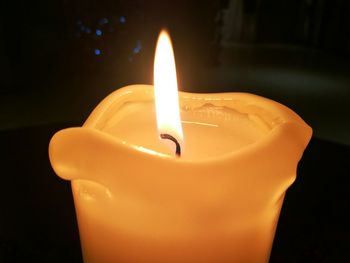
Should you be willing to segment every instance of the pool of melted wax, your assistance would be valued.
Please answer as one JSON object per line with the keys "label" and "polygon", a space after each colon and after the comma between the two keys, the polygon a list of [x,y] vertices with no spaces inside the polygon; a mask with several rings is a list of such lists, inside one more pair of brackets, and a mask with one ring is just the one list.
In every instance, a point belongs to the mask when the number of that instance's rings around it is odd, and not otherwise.
{"label": "pool of melted wax", "polygon": [[[183,129],[184,139],[181,143],[182,153],[182,158],[194,160],[215,157],[235,151],[255,142],[263,137],[267,133],[269,129],[257,115],[252,115],[238,112],[234,109],[208,103],[196,108],[191,108],[187,106],[181,108],[181,117]],[[153,103],[147,102],[129,103],[122,106],[114,116],[108,121],[102,130],[120,139],[125,143],[130,144],[161,153],[172,155],[175,153],[175,144],[170,146],[161,142],[157,129],[155,109]]]}

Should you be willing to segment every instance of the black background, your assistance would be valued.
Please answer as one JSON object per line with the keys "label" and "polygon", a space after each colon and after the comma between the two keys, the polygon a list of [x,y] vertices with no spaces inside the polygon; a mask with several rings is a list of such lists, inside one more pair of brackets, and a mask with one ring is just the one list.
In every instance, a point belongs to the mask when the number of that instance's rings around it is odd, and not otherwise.
{"label": "black background", "polygon": [[[350,134],[349,108],[350,102],[350,2],[345,0],[294,0],[159,1],[84,0],[24,1],[2,1],[0,5],[0,143],[1,147],[0,236],[0,262],[81,262],[81,253],[72,197],[69,183],[58,178],[51,169],[47,153],[49,140],[55,132],[66,127],[81,125],[98,102],[112,91],[127,84],[144,83],[151,84],[154,51],[157,34],[164,25],[170,30],[174,45],[180,90],[197,92],[245,91],[274,99],[290,107],[302,116],[314,129],[314,135],[298,167],[298,178],[288,191],[281,214],[270,262],[349,262],[349,204],[347,195],[349,186]],[[97,28],[103,32],[101,36],[96,35]],[[97,48],[102,54],[96,55]]]}

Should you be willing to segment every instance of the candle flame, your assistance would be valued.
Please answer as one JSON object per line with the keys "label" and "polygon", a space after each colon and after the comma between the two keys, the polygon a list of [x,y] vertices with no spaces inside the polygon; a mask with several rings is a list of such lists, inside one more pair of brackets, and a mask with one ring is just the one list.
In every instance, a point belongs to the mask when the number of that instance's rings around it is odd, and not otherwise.
{"label": "candle flame", "polygon": [[180,116],[179,103],[175,62],[174,54],[169,34],[164,30],[162,30],[158,38],[158,40],[155,54],[154,69],[154,86],[155,100],[157,123],[159,134],[167,134],[171,135],[181,143],[183,140],[183,134]]}

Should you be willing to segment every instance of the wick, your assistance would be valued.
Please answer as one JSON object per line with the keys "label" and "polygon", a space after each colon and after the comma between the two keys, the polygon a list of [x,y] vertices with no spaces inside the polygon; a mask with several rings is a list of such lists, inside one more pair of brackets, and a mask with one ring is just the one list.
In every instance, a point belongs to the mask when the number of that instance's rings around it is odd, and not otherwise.
{"label": "wick", "polygon": [[177,157],[180,157],[181,155],[181,147],[179,143],[172,135],[168,134],[160,134],[160,138],[165,139],[166,139],[170,140],[174,142],[176,146],[176,151],[175,153]]}

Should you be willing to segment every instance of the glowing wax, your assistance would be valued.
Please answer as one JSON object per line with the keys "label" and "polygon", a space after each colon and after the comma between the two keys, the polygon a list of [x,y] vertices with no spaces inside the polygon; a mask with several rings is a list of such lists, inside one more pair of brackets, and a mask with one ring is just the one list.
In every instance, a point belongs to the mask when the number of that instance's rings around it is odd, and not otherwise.
{"label": "glowing wax", "polygon": [[159,141],[155,120],[153,87],[146,85],[134,85],[117,90],[100,103],[82,127],[71,128],[60,131],[51,139],[49,150],[51,163],[56,173],[64,179],[71,180],[84,259],[84,263],[140,262],[217,263],[268,262],[274,235],[285,192],[296,178],[296,167],[311,136],[311,128],[295,113],[279,103],[251,94],[237,93],[203,94],[179,93],[181,118],[183,127],[184,144],[181,158],[175,157],[172,149]]}

